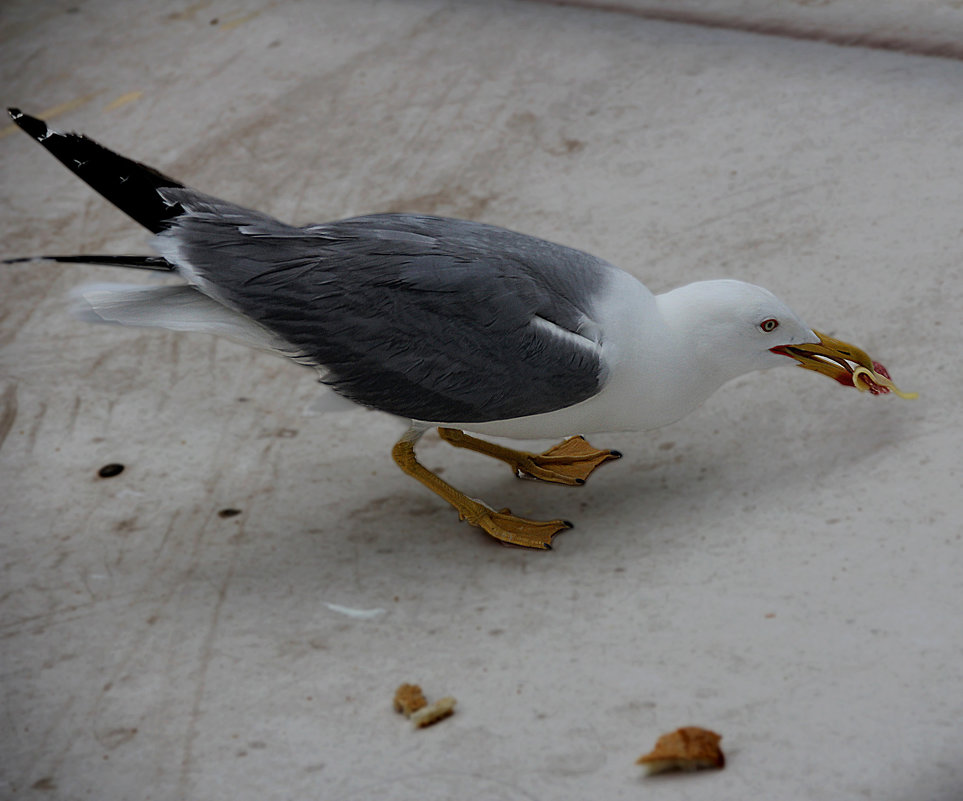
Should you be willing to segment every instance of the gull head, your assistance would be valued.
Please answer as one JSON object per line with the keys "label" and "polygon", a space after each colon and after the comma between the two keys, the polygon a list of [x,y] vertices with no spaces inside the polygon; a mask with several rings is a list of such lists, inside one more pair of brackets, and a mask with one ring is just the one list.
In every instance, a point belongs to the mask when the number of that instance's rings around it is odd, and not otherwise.
{"label": "gull head", "polygon": [[768,290],[755,285],[735,280],[724,279],[698,282],[684,286],[660,296],[660,305],[667,323],[684,345],[687,356],[695,362],[695,367],[707,375],[712,375],[719,381],[726,381],[746,373],[788,363],[779,348],[802,347],[820,342],[819,336],[785,303]]}
{"label": "gull head", "polygon": [[698,367],[721,383],[746,373],[790,363],[787,357],[803,368],[823,374],[843,385],[876,394],[894,393],[907,399],[916,395],[901,392],[892,382],[886,368],[857,346],[812,329],[784,302],[764,288],[736,280],[714,280],[692,283],[659,297],[667,323],[686,344],[686,348]]}

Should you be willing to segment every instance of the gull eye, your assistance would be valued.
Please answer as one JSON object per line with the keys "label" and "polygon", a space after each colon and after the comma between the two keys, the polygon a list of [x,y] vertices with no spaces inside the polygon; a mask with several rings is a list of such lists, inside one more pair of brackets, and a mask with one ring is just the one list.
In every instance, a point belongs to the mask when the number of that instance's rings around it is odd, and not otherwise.
{"label": "gull eye", "polygon": [[759,326],[762,331],[766,333],[769,333],[773,331],[777,328],[779,324],[778,319],[770,318],[763,321]]}

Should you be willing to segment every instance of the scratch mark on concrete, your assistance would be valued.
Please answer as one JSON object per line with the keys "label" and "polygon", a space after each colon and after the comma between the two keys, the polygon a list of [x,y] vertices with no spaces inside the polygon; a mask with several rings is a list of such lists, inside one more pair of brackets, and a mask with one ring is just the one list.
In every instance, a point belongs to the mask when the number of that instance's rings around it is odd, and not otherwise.
{"label": "scratch mark on concrete", "polygon": [[[84,620],[94,613],[94,602],[86,602],[61,607],[9,621],[0,625],[0,639],[7,639],[19,636],[23,633],[23,629],[36,623],[41,622],[47,626],[55,624],[67,625]],[[65,617],[70,614],[84,609],[83,614],[79,614],[74,617]]]}
{"label": "scratch mark on concrete", "polygon": [[808,185],[794,189],[778,191],[774,194],[766,196],[747,204],[726,210],[721,213],[703,219],[691,225],[682,228],[676,233],[684,233],[697,230],[732,217],[747,213],[763,207],[769,206],[786,199],[812,190],[813,186]]}
{"label": "scratch mark on concrete", "polygon": [[4,391],[0,399],[0,447],[1,449],[16,419],[18,409],[17,396],[17,384],[10,383]]}
{"label": "scratch mark on concrete", "polygon": [[190,798],[189,785],[194,758],[194,746],[200,732],[199,726],[202,715],[202,705],[205,694],[208,673],[214,652],[214,644],[228,588],[235,572],[238,550],[236,545],[233,550],[229,564],[218,589],[218,593],[209,624],[200,651],[198,675],[194,690],[187,734],[185,740],[179,780],[177,798]]}
{"label": "scratch mark on concrete", "polygon": [[638,8],[616,2],[601,3],[582,0],[527,0],[534,3],[580,8],[586,11],[624,14],[647,20],[735,31],[805,41],[813,41],[840,46],[900,52],[906,54],[963,61],[963,44],[947,40],[929,40],[922,36],[918,37],[885,31],[837,31],[819,25],[769,19],[751,19],[734,15],[674,8]]}
{"label": "scratch mark on concrete", "polygon": [[75,697],[72,693],[49,718],[50,723],[38,737],[38,747],[22,754],[24,758],[19,766],[21,770],[21,780],[13,783],[21,786],[25,785],[29,776],[36,775],[39,765],[43,762],[44,777],[35,781],[34,786],[38,789],[56,789],[54,778],[66,757],[68,749],[74,744],[68,737],[67,741],[70,745],[59,749],[59,753],[54,754],[53,740],[58,729],[62,728],[75,702]]}
{"label": "scratch mark on concrete", "polygon": [[37,412],[34,420],[27,434],[27,451],[31,453],[34,451],[40,428],[45,418],[47,407],[46,402],[40,401],[37,405]]}
{"label": "scratch mark on concrete", "polygon": [[81,396],[78,394],[74,396],[74,401],[71,408],[65,428],[70,434],[74,434],[76,430],[76,426],[82,406],[82,401]]}

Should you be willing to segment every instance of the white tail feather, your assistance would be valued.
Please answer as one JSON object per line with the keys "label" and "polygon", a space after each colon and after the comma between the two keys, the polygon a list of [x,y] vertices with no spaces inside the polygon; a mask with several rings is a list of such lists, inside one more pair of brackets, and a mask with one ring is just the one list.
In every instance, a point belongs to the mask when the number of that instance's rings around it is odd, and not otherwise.
{"label": "white tail feather", "polygon": [[142,327],[157,327],[177,331],[191,331],[219,335],[246,346],[292,356],[296,349],[282,339],[255,322],[209,298],[193,287],[185,285],[167,286],[151,286],[110,283],[81,285],[70,294],[78,301],[72,310],[75,316],[88,322],[117,324]]}

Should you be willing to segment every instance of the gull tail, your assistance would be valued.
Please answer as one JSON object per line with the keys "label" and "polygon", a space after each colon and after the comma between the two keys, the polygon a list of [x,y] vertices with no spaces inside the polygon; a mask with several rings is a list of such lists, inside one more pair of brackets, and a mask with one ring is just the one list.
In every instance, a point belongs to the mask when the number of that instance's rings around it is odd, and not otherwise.
{"label": "gull tail", "polygon": [[[153,168],[121,156],[81,134],[60,132],[50,129],[43,120],[27,115],[17,109],[8,109],[13,121],[87,184],[126,214],[155,234],[161,234],[175,226],[175,220],[187,213],[187,206],[214,214],[234,214],[242,222],[262,221],[262,216],[196,192]],[[74,293],[74,315],[89,322],[164,328],[177,331],[193,331],[218,335],[250,347],[301,359],[301,353],[285,340],[259,324],[204,293],[200,287],[193,285],[144,286],[121,284],[98,284],[79,287]],[[19,263],[40,260],[68,263],[85,263],[169,272],[177,269],[173,261],[162,256],[82,254],[78,255],[54,255],[8,259],[4,263]]]}
{"label": "gull tail", "polygon": [[260,350],[295,355],[292,346],[257,323],[211,299],[192,286],[182,285],[150,286],[107,283],[82,285],[73,290],[74,307],[72,311],[75,316],[88,322],[117,324],[140,327],[157,327],[175,331],[188,331],[214,334]]}
{"label": "gull tail", "polygon": [[165,188],[185,188],[183,184],[150,167],[117,154],[85,136],[74,133],[64,133],[50,129],[44,121],[26,114],[15,107],[7,110],[15,124],[36,140],[70,170],[123,212],[154,233],[162,232],[173,219],[184,212],[180,204],[167,202],[158,190]]}

